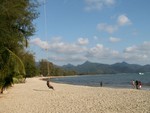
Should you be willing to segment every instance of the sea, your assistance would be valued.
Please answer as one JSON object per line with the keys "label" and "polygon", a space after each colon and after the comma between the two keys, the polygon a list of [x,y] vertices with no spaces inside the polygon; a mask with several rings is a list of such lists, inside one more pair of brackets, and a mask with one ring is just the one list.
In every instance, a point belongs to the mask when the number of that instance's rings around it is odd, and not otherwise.
{"label": "sea", "polygon": [[137,81],[135,80],[141,81],[142,85],[142,90],[149,90],[150,92],[150,73],[145,73],[141,74],[137,73],[121,73],[119,74],[106,74],[90,75],[80,75],[70,76],[64,77],[52,78],[51,79],[52,82],[59,83],[75,85],[79,85],[95,87],[102,87],[100,86],[104,87],[117,88],[126,88],[133,89],[132,80]]}

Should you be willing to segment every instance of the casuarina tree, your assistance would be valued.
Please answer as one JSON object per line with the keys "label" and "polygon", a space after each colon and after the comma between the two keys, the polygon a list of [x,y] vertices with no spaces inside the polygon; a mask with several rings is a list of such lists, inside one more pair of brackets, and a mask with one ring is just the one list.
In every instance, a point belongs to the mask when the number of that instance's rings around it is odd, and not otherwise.
{"label": "casuarina tree", "polygon": [[25,51],[25,47],[27,47],[29,37],[32,36],[35,31],[35,27],[33,24],[33,20],[37,18],[38,17],[38,13],[36,10],[37,6],[38,6],[36,1],[34,0],[0,0],[0,85],[1,93],[3,93],[3,89],[9,86],[13,83],[13,77],[24,77],[25,75],[25,70],[24,65],[20,58],[19,57],[20,51]]}

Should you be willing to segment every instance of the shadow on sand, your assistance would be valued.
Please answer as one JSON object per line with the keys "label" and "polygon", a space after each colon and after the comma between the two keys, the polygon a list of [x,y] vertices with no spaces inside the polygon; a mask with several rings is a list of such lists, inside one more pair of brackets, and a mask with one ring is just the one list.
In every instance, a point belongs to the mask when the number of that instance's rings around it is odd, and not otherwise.
{"label": "shadow on sand", "polygon": [[47,92],[51,90],[51,89],[44,90],[40,89],[32,89],[35,91],[42,91]]}

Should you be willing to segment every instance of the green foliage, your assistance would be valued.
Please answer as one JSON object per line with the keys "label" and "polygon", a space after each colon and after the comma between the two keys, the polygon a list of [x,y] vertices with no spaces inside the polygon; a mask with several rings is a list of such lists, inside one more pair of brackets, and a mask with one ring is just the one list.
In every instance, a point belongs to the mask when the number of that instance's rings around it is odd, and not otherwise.
{"label": "green foliage", "polygon": [[26,72],[26,77],[32,77],[37,75],[37,70],[34,56],[33,54],[29,52],[24,52],[26,53],[23,53],[19,56],[23,56],[21,58],[24,63],[25,68]]}
{"label": "green foliage", "polygon": [[25,83],[25,78],[19,78],[13,77],[13,83]]}
{"label": "green foliage", "polygon": [[[44,76],[48,76],[49,73],[51,73],[53,69],[53,64],[44,59],[43,59],[39,62],[39,66],[40,74],[42,74]],[[47,72],[50,71],[51,71],[51,72]]]}
{"label": "green foliage", "polygon": [[13,82],[13,77],[23,78],[22,77],[22,75],[25,75],[25,70],[24,65],[18,56],[16,56],[13,52],[6,48],[2,48],[0,52],[0,57],[1,55],[0,60],[1,64],[0,65],[1,69],[0,70],[0,87],[2,88],[2,92],[3,92],[3,88],[7,88],[9,85],[10,87]]}
{"label": "green foliage", "polygon": [[76,72],[71,70],[65,70],[60,67],[53,64],[54,63],[49,62],[46,60],[42,59],[39,63],[39,67],[40,73],[44,76],[48,76],[48,69],[49,71],[49,75],[52,76],[63,76],[72,75],[76,75]]}
{"label": "green foliage", "polygon": [[[20,51],[24,51],[25,53],[25,46],[26,48],[28,44],[27,41],[29,36],[32,36],[35,30],[35,28],[32,22],[33,22],[34,19],[37,18],[38,14],[36,10],[36,9],[38,5],[34,0],[0,0],[0,86],[3,91],[3,88],[8,86],[12,84],[13,83],[13,79],[14,77],[18,79],[20,79],[24,77],[25,71],[24,65],[19,57],[23,57],[21,56],[20,55]],[[23,62],[26,63],[26,61]]]}
{"label": "green foliage", "polygon": [[35,30],[34,26],[32,23],[33,19],[37,18],[38,13],[36,13],[34,9],[38,6],[31,3],[32,0],[31,1],[25,0],[0,0],[1,1],[0,8],[0,39],[1,37],[0,42],[1,46],[7,47],[9,49],[16,53],[17,53],[18,47],[23,47],[27,45],[27,40],[29,36],[33,35],[33,34]]}

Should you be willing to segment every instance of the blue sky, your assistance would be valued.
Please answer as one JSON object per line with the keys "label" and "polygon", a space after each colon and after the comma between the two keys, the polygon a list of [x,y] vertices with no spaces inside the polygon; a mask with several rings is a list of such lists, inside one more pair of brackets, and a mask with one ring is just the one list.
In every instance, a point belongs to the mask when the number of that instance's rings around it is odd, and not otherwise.
{"label": "blue sky", "polygon": [[[51,62],[58,65],[62,65],[70,63],[75,65],[80,64],[88,60],[92,62],[96,62],[110,64],[125,61],[132,64],[134,63],[143,65],[150,64],[150,0],[45,0],[45,4],[40,6],[38,9],[40,14],[38,19],[35,20],[36,30],[35,35],[30,38],[30,45],[29,50],[35,53],[36,62],[42,59],[47,59]],[[44,3],[44,0],[37,0],[42,4]]]}

